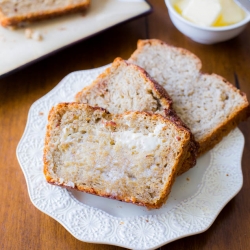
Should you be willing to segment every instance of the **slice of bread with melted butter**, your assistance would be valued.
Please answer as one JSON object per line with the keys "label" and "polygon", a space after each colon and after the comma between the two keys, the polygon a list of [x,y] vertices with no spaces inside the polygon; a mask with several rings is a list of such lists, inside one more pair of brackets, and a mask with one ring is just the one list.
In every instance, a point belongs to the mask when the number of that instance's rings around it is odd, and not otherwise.
{"label": "slice of bread with melted butter", "polygon": [[72,103],[62,103],[52,108],[49,115],[44,150],[44,172],[46,179],[49,183],[72,188],[88,193],[97,195],[152,208],[160,208],[166,201],[178,171],[187,157],[190,146],[191,133],[185,128],[161,115],[144,112],[126,112],[122,114],[111,114],[99,107],[92,107],[86,104]]}

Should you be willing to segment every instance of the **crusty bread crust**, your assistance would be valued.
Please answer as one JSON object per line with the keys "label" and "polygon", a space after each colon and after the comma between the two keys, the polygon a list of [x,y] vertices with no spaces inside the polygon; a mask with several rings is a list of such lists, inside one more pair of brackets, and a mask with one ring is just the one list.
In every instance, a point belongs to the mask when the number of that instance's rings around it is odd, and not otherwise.
{"label": "crusty bread crust", "polygon": [[[61,103],[56,106],[52,108],[49,114],[48,118],[48,122],[45,140],[44,154],[43,156],[44,166],[43,171],[47,181],[52,184],[74,189],[88,193],[100,196],[114,199],[135,204],[140,206],[144,206],[150,209],[155,208],[159,208],[165,203],[170,192],[178,171],[180,167],[183,163],[188,155],[188,151],[190,147],[190,142],[191,134],[189,130],[179,125],[179,123],[171,122],[164,117],[158,114],[152,114],[145,112],[125,112],[124,114],[112,115],[105,110],[101,108],[88,106],[87,104],[71,103]],[[68,183],[60,180],[60,176],[54,177],[51,176],[51,170],[49,170],[49,166],[52,160],[55,165],[57,164],[48,156],[51,149],[53,133],[54,130],[60,130],[61,122],[62,117],[66,112],[75,109],[81,109],[85,110],[90,114],[97,110],[100,112],[100,116],[106,119],[107,123],[103,126],[116,126],[116,122],[120,119],[127,115],[133,115],[136,119],[136,116],[149,117],[153,121],[157,123],[161,122],[166,124],[170,124],[175,127],[177,132],[183,134],[183,137],[179,153],[176,158],[174,166],[172,168],[167,180],[164,183],[164,185],[160,193],[160,199],[152,203],[143,201],[135,197],[132,197],[128,194],[119,194],[113,195],[112,193],[108,193],[105,189],[101,189],[97,190],[91,186],[87,187],[83,185],[75,183],[74,187],[68,185]]]}
{"label": "crusty bread crust", "polygon": [[1,11],[1,5],[0,8],[0,23],[3,27],[14,26],[18,26],[20,23],[25,22],[32,22],[52,18],[57,16],[61,16],[66,14],[84,11],[88,8],[90,4],[90,0],[87,0],[80,4],[78,4],[70,5],[65,8],[58,8],[57,10],[45,11],[36,12],[30,13],[27,15],[17,15],[12,17],[8,17],[4,15]]}
{"label": "crusty bread crust", "polygon": [[196,65],[196,69],[199,74],[203,76],[213,76],[222,81],[228,86],[237,94],[241,95],[244,99],[244,103],[236,108],[230,115],[227,119],[221,122],[218,126],[213,128],[213,131],[209,134],[205,136],[200,140],[198,140],[200,147],[198,152],[198,156],[202,155],[214,147],[218,143],[222,140],[224,136],[225,136],[242,121],[246,120],[250,114],[250,110],[249,103],[247,99],[246,94],[242,92],[222,77],[215,74],[209,75],[201,72],[202,64],[200,59],[195,55],[189,51],[185,49],[176,47],[169,45],[162,41],[157,39],[151,39],[147,40],[139,40],[137,44],[137,49],[130,57],[129,61],[135,63],[138,55],[142,53],[143,47],[149,45],[153,46],[157,45],[161,45],[167,48],[172,48],[176,51],[194,61]]}
{"label": "crusty bread crust", "polygon": [[[152,92],[154,97],[164,109],[164,114],[168,120],[169,119],[174,122],[180,126],[184,127],[190,131],[190,130],[178,116],[173,108],[173,102],[171,98],[168,94],[166,90],[151,77],[149,75],[144,69],[138,66],[123,60],[123,59],[118,57],[114,61],[111,67],[107,68],[102,74],[100,74],[94,82],[86,87],[76,94],[75,101],[82,103],[86,103],[86,99],[84,99],[84,95],[85,96],[91,95],[91,90],[95,88],[98,84],[103,83],[103,79],[110,75],[111,69],[117,68],[121,63],[125,63],[128,66],[132,67],[141,73],[140,75],[145,81],[150,83]],[[191,140],[188,159],[185,160],[182,167],[179,169],[178,174],[179,175],[187,171],[196,164],[196,160],[198,153],[199,144],[195,140],[193,135],[191,133]],[[105,108],[109,109],[106,106]]]}

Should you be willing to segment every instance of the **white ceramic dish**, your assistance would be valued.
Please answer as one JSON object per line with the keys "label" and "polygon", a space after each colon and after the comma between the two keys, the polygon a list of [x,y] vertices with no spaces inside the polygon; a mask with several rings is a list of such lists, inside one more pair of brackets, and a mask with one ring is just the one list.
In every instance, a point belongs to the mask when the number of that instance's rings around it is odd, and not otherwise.
{"label": "white ceramic dish", "polygon": [[84,16],[81,14],[75,14],[57,18],[46,21],[36,23],[29,26],[32,29],[41,33],[43,37],[43,41],[37,41],[25,38],[25,28],[16,30],[10,30],[0,26],[0,76],[12,71],[20,67],[28,64],[64,47],[89,37],[115,25],[150,12],[152,7],[145,1],[141,0],[92,0],[90,9],[88,10]]}
{"label": "white ceramic dish", "polygon": [[169,13],[170,18],[177,29],[185,35],[195,41],[199,43],[206,44],[212,44],[228,40],[235,37],[241,33],[246,27],[247,26],[249,21],[250,21],[250,15],[248,14],[247,13],[245,19],[240,22],[233,25],[221,27],[203,27],[192,23],[184,18],[179,14],[174,9],[172,4],[174,0],[165,0]]}
{"label": "white ceramic dish", "polygon": [[239,129],[235,129],[212,150],[200,158],[196,166],[181,176],[177,178],[167,202],[161,209],[149,211],[145,208],[134,205],[95,196],[76,191],[70,191],[64,188],[51,185],[46,182],[42,172],[43,164],[43,145],[48,112],[52,106],[60,102],[68,102],[73,101],[74,95],[99,75],[107,66],[97,69],[75,72],[68,75],[51,91],[31,106],[25,131],[17,147],[17,157],[26,179],[29,195],[32,202],[38,209],[52,217],[64,226],[73,236],[82,241],[96,243],[110,244],[133,249],[154,249],[177,239],[202,232],[209,228],[227,202],[238,193],[242,186],[243,181],[241,167],[241,160],[244,144],[244,138]]}

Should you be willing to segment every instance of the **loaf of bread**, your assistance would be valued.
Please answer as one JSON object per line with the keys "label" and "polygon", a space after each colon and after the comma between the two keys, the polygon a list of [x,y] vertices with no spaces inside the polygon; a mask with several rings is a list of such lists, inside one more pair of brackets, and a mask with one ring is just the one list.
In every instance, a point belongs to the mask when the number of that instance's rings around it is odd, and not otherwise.
{"label": "loaf of bread", "polygon": [[47,181],[53,184],[76,189],[88,193],[132,203],[150,208],[159,208],[166,200],[170,191],[178,170],[187,156],[190,142],[190,131],[158,114],[152,114],[145,112],[127,112],[117,115],[110,114],[102,108],[89,106],[85,104],[73,103],[62,103],[52,108],[49,114],[44,151],[44,173]]}
{"label": "loaf of bread", "polygon": [[[111,66],[104,71],[95,81],[77,94],[75,100],[81,103],[86,103],[90,105],[104,108],[111,113],[116,114],[122,113],[128,111],[145,111],[153,113],[158,113],[175,122],[178,122],[181,126],[185,126],[181,120],[177,116],[172,107],[172,100],[162,86],[150,78],[146,72],[141,68],[125,61],[120,58],[116,58]],[[178,174],[181,174],[195,165],[198,147],[192,135],[190,146],[188,159],[186,159]]]}
{"label": "loaf of bread", "polygon": [[139,40],[137,49],[130,58],[129,61],[138,65],[146,70],[150,75],[154,79],[165,88],[173,100],[173,106],[178,115],[191,130],[200,145],[199,154],[202,154],[209,150],[234,128],[236,127],[239,122],[245,119],[249,116],[249,104],[247,100],[246,95],[237,89],[225,79],[218,75],[214,74],[210,75],[201,73],[201,61],[192,53],[184,49],[170,46],[159,40],[151,39],[153,40]]}
{"label": "loaf of bread", "polygon": [[0,22],[2,26],[16,26],[23,22],[27,22],[44,19],[73,12],[81,11],[86,9],[90,5],[90,0],[66,0],[68,1],[60,0],[22,0],[18,1],[14,0],[0,0]]}

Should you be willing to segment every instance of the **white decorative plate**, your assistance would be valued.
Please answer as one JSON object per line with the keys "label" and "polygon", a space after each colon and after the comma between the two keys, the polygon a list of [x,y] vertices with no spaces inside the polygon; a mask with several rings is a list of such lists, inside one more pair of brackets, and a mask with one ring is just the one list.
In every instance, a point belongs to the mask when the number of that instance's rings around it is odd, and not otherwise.
{"label": "white decorative plate", "polygon": [[68,75],[49,93],[34,103],[30,109],[26,128],[22,138],[17,148],[17,157],[25,176],[31,201],[38,209],[52,217],[64,226],[73,236],[82,241],[96,243],[110,244],[133,249],[154,249],[177,239],[202,232],[209,228],[227,202],[238,193],[242,186],[243,182],[241,167],[241,158],[244,145],[244,138],[238,127],[234,130],[220,143],[212,150],[200,158],[194,168],[177,178],[168,201],[161,209],[149,211],[142,207],[113,200],[82,193],[51,185],[46,182],[42,172],[43,164],[42,158],[43,154],[43,144],[48,113],[51,107],[60,102],[68,102],[73,101],[75,93],[87,85],[101,73],[107,66],[97,69],[75,72]]}
{"label": "white decorative plate", "polygon": [[18,68],[34,61],[64,47],[85,39],[113,26],[123,22],[150,12],[152,7],[144,0],[91,0],[91,5],[87,12],[83,15],[78,13],[36,23],[29,25],[29,28],[35,31],[39,31],[43,37],[43,41],[37,41],[25,38],[25,28],[14,30],[7,29],[0,26],[0,76],[12,71]]}

